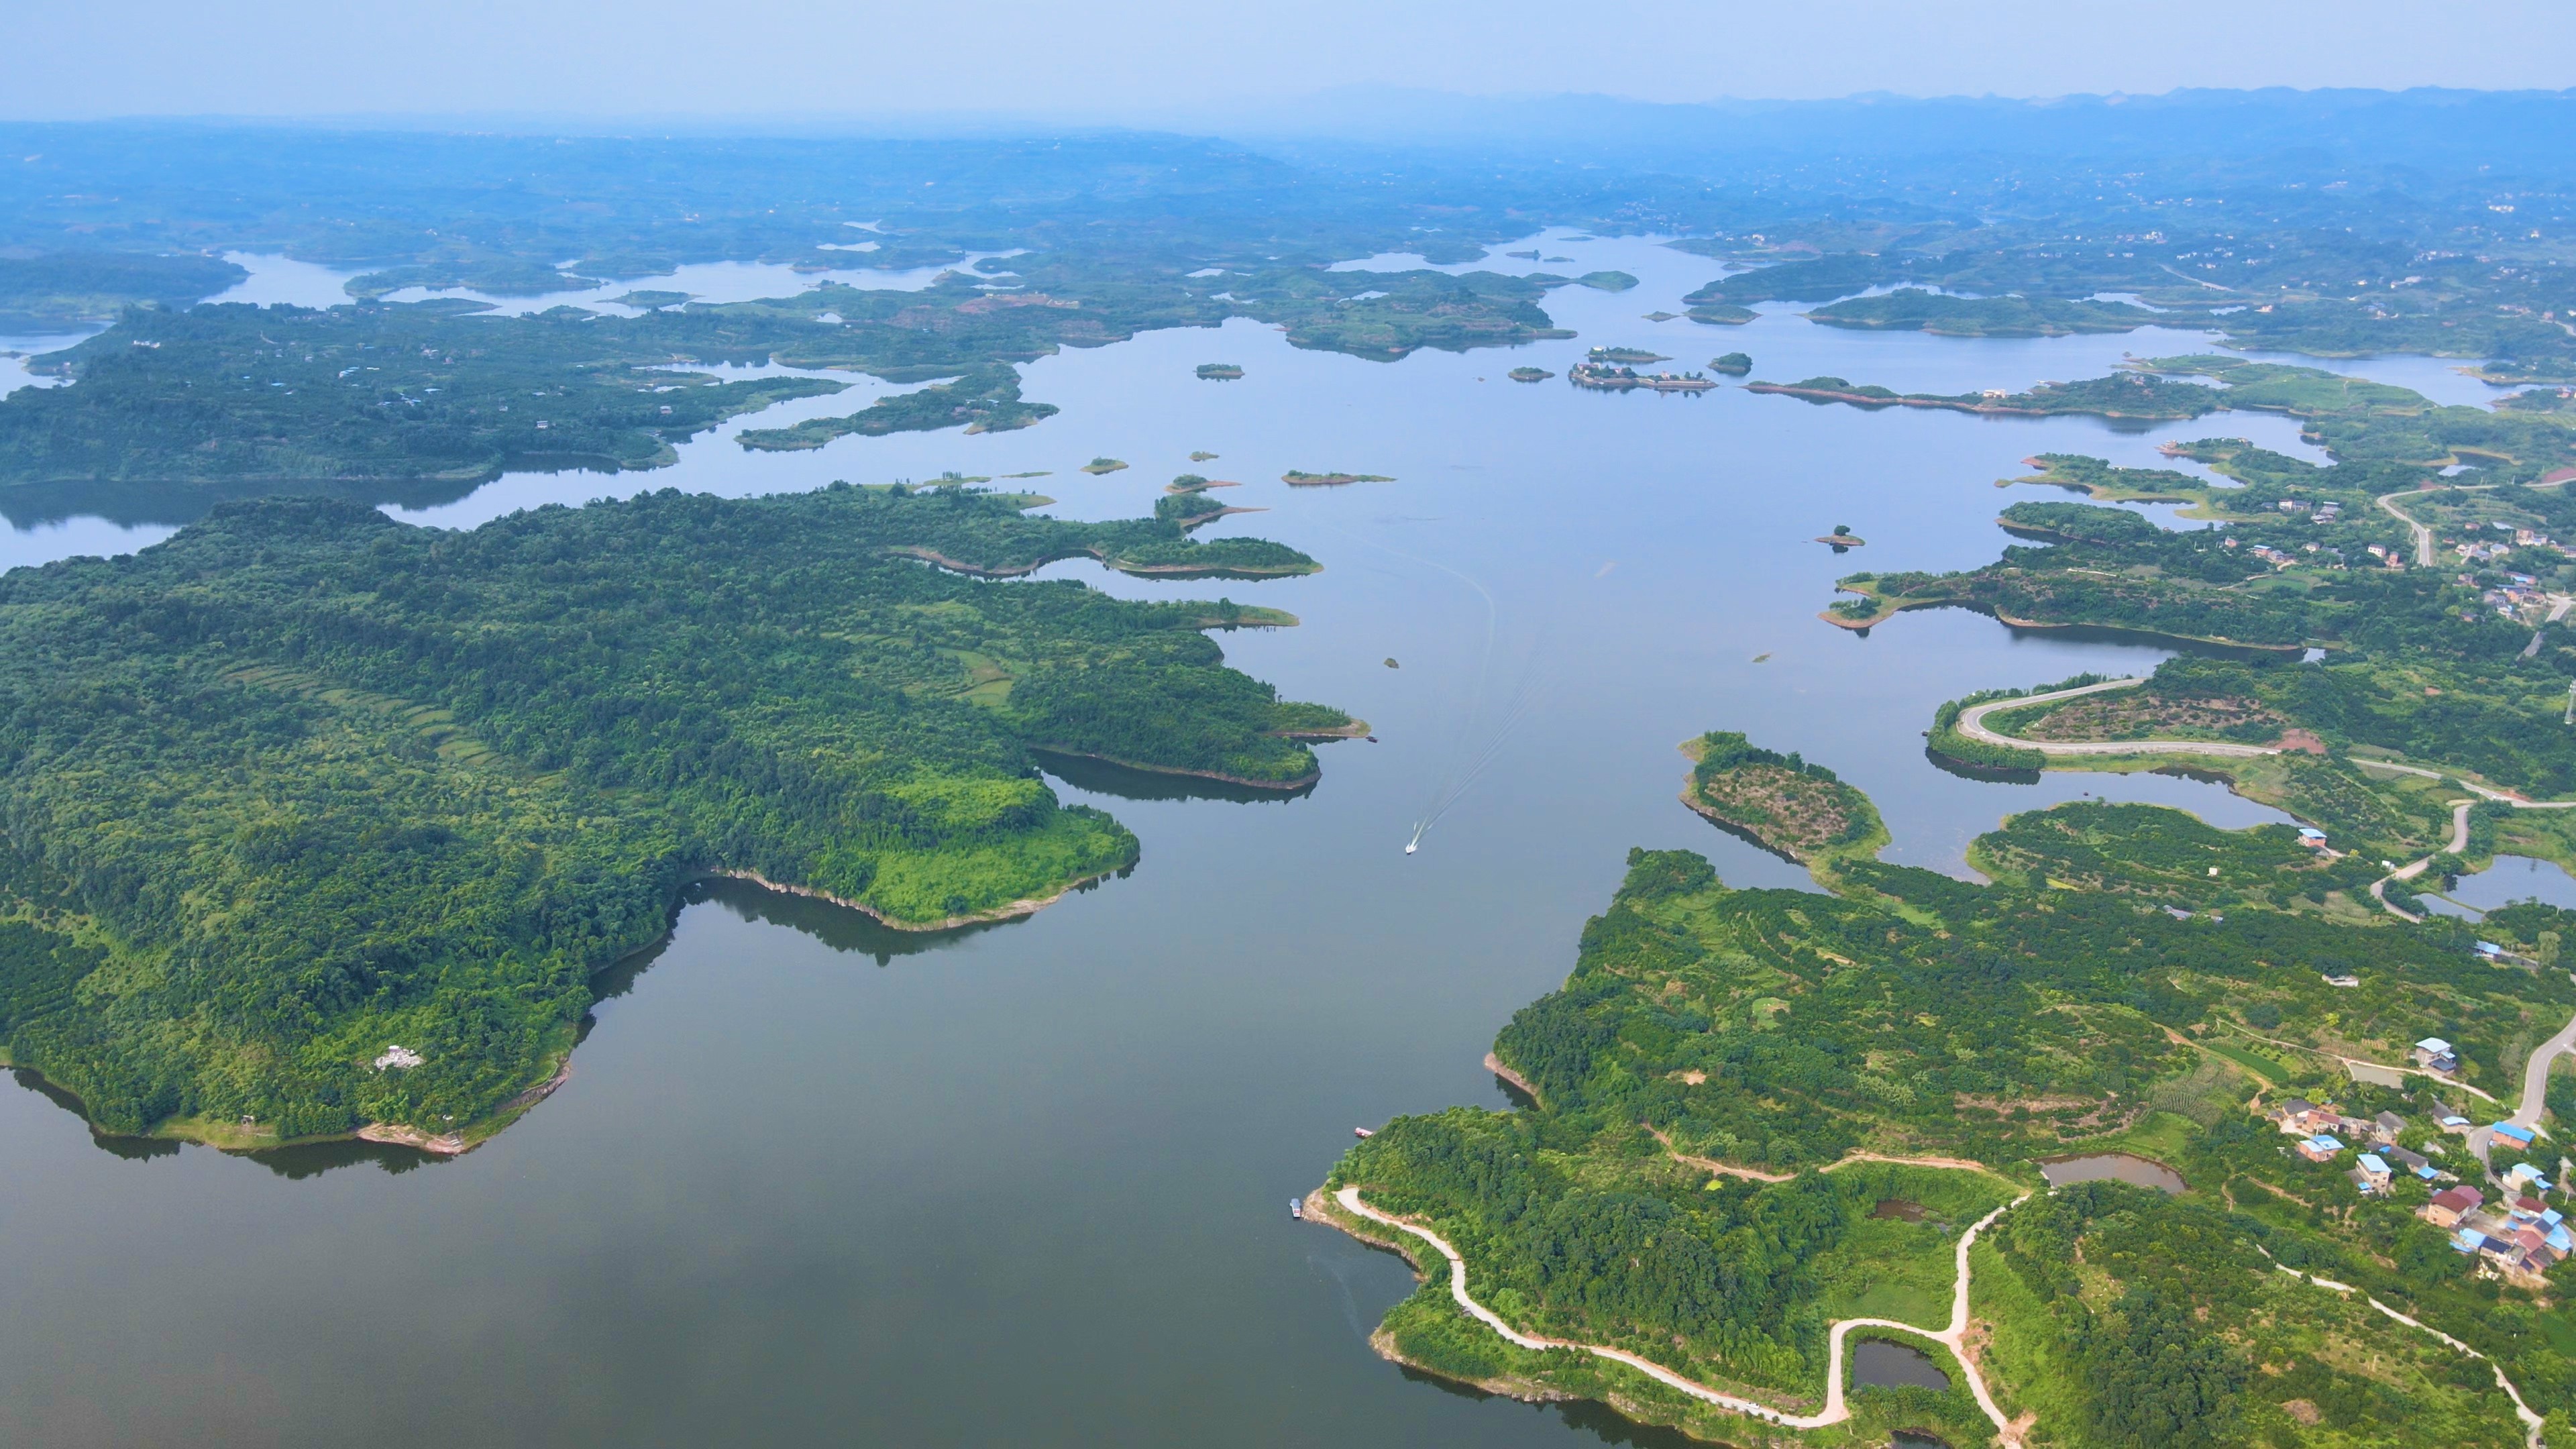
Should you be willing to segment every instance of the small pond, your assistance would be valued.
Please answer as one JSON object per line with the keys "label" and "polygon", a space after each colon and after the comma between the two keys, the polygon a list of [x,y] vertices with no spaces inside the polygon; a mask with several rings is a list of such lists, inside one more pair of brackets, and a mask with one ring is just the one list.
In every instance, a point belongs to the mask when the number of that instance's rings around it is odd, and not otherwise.
{"label": "small pond", "polygon": [[2156,1187],[2172,1194],[2186,1191],[2186,1181],[2172,1169],[2154,1161],[2124,1153],[2102,1153],[2076,1156],[2045,1161],[2040,1164],[2044,1176],[2052,1187],[2087,1181],[2114,1180],[2140,1186]]}
{"label": "small pond", "polygon": [[1898,1430],[1893,1432],[1888,1449],[1952,1449],[1947,1441],[1926,1433],[1908,1430]]}
{"label": "small pond", "polygon": [[2559,908],[2576,909],[2576,879],[2553,861],[2514,855],[2497,855],[2486,870],[2459,877],[2456,887],[2443,893],[2447,900],[2426,896],[2424,904],[2444,914],[2465,915],[2450,905],[2455,902],[2481,914],[2518,901],[2534,899]]}
{"label": "small pond", "polygon": [[1889,1219],[1915,1223],[1923,1222],[1927,1213],[1921,1204],[1906,1199],[1892,1198],[1876,1202],[1869,1216],[1874,1219]]}
{"label": "small pond", "polygon": [[1931,1356],[1911,1346],[1879,1339],[1864,1339],[1851,1343],[1851,1382],[1857,1387],[1919,1387],[1941,1391],[1950,1387],[1950,1379]]}

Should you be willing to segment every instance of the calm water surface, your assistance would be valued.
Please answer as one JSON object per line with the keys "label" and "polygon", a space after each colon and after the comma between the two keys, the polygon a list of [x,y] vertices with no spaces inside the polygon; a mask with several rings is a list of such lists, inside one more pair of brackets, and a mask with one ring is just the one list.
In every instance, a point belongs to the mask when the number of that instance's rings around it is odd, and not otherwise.
{"label": "calm water surface", "polygon": [[[691,897],[666,945],[614,974],[566,1088],[484,1149],[453,1163],[352,1146],[254,1157],[105,1143],[38,1090],[3,1091],[10,1330],[0,1336],[0,1442],[32,1443],[689,1445],[719,1443],[1466,1445],[1670,1443],[1592,1408],[1532,1408],[1443,1388],[1377,1360],[1365,1334],[1411,1282],[1399,1261],[1285,1216],[1363,1125],[1456,1103],[1505,1104],[1479,1060],[1510,1013],[1563,980],[1583,919],[1606,903],[1630,845],[1700,849],[1732,883],[1813,888],[1804,875],[1681,810],[1679,740],[1721,726],[1829,764],[1876,797],[1896,838],[1890,858],[1958,872],[1965,843],[2004,814],[2093,793],[2183,805],[2231,827],[2279,816],[2183,777],[2085,775],[1998,786],[1943,774],[1921,752],[1932,707],[1968,689],[2153,667],[2162,650],[2019,634],[1967,612],[1910,614],[1861,638],[1816,619],[1851,569],[1964,568],[1997,555],[1998,479],[2043,449],[2154,463],[2156,442],[2225,430],[2295,451],[2294,424],[2250,415],[2164,429],[1829,408],[1727,388],[1702,398],[1601,395],[1503,380],[1513,364],[1563,369],[1594,343],[1649,345],[1690,365],[1741,348],[1768,379],[1819,373],[1944,392],[2098,375],[2122,355],[2197,348],[2199,335],[1974,342],[1833,331],[1776,311],[1741,329],[1642,321],[1715,273],[1714,263],[1644,243],[1547,239],[1544,250],[1644,279],[1622,295],[1568,288],[1549,304],[1578,340],[1388,364],[1296,350],[1261,325],[1163,333],[1031,364],[1026,395],[1066,411],[1018,433],[849,438],[811,454],[747,455],[723,433],[687,446],[677,468],[641,475],[514,475],[414,521],[464,527],[530,505],[670,486],[740,495],[852,481],[1034,471],[1067,517],[1138,515],[1184,469],[1244,482],[1225,501],[1272,510],[1216,526],[1294,543],[1327,563],[1319,576],[1269,584],[1162,585],[1068,563],[1054,570],[1129,597],[1229,594],[1297,612],[1302,628],[1225,637],[1231,659],[1292,697],[1333,702],[1373,721],[1383,742],[1332,745],[1313,793],[1246,803],[1090,772],[1060,789],[1116,812],[1145,842],[1137,871],[1011,926],[933,939],[887,932],[831,908],[729,888]],[[1399,850],[1442,775],[1485,746],[1523,678],[1538,703],[1410,859]],[[117,547],[119,531],[78,521],[10,539],[18,561]],[[1286,468],[1392,473],[1397,483],[1291,491]],[[859,406],[874,384],[763,414],[759,424]],[[1841,522],[1872,542],[1841,560],[1806,540]],[[1099,479],[1072,470],[1097,453],[1135,465]],[[1243,364],[1242,382],[1195,380],[1204,361]]]}
{"label": "calm water surface", "polygon": [[2081,1182],[2111,1180],[2138,1186],[2158,1188],[2170,1193],[2180,1193],[2186,1189],[2186,1180],[2170,1168],[2151,1160],[2124,1153],[2104,1153],[2042,1161],[2042,1174],[2052,1187]]}
{"label": "calm water surface", "polygon": [[1861,1387],[1918,1387],[1941,1391],[1950,1387],[1950,1379],[1932,1356],[1910,1345],[1876,1339],[1856,1339],[1850,1343],[1850,1382]]}
{"label": "calm water surface", "polygon": [[2487,870],[2460,876],[2456,887],[2445,893],[2449,899],[2425,897],[2428,906],[2445,914],[2466,915],[2458,906],[2464,906],[2480,913],[2530,899],[2564,909],[2576,909],[2576,879],[2554,861],[2515,855],[2497,855]]}

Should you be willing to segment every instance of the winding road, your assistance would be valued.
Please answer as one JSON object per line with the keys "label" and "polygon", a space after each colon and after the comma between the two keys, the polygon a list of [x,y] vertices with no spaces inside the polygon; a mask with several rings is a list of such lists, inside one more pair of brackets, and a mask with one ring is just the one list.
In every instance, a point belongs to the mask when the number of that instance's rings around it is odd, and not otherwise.
{"label": "winding road", "polygon": [[[2499,1388],[2511,1400],[2517,1417],[2525,1427],[2527,1449],[2544,1449],[2545,1419],[2528,1405],[2501,1366],[2463,1341],[2402,1312],[2366,1293],[2364,1297],[2370,1307],[2397,1323],[2422,1331],[2467,1357],[2487,1363]],[[2357,1291],[2353,1286],[2302,1272],[2286,1265],[2278,1265],[2278,1271],[2347,1297]]]}
{"label": "winding road", "polygon": [[[2507,804],[2513,808],[2539,810],[2576,809],[2576,801],[2532,801],[2432,769],[2372,759],[2355,759],[2354,763],[2373,769],[2382,769],[2456,784],[2487,801]],[[2421,923],[2423,916],[2406,911],[2385,900],[2384,887],[2391,880],[2411,880],[2424,871],[2435,857],[2429,855],[2390,872],[2373,883],[2369,893],[2388,912],[2410,922]],[[2479,799],[2452,801],[2453,834],[2445,849],[2449,854],[2462,855],[2467,852],[2470,814]]]}
{"label": "winding road", "polygon": [[1855,1328],[1885,1329],[1932,1339],[1950,1348],[1977,1403],[1993,1424],[2007,1449],[2020,1449],[2020,1431],[1995,1402],[1963,1344],[1970,1325],[1970,1250],[1979,1233],[2028,1196],[2027,1192],[1990,1212],[1962,1234],[1956,1248],[1957,1277],[1950,1320],[1944,1329],[1934,1330],[1892,1320],[1865,1318],[1838,1320],[1830,1326],[1826,1402],[1815,1415],[1795,1415],[1697,1383],[1672,1370],[1624,1350],[1523,1334],[1469,1295],[1465,1260],[1452,1245],[1429,1229],[1369,1207],[1356,1185],[1343,1187],[1334,1199],[1347,1212],[1421,1238],[1449,1261],[1451,1295],[1460,1308],[1517,1347],[1532,1350],[1572,1349],[1618,1362],[1676,1390],[1735,1413],[1795,1429],[1816,1429],[1851,1418],[1845,1399],[1844,1362],[1847,1335]]}
{"label": "winding road", "polygon": [[2011,711],[2114,690],[2133,688],[2146,683],[2145,677],[2130,677],[2047,693],[2003,698],[1967,707],[1960,712],[1953,726],[1959,733],[1984,743],[2062,756],[2168,753],[2244,758],[2280,754],[2282,747],[2207,741],[2158,740],[2083,742],[2045,742],[2004,735],[1985,726],[1984,717],[1997,710]]}
{"label": "winding road", "polygon": [[[2540,1118],[2546,1106],[2545,1097],[2548,1078],[2556,1057],[2576,1049],[2576,1017],[2554,1036],[2533,1050],[2524,1065],[2522,1094],[2516,1109],[2505,1121],[2526,1130],[2546,1132],[2540,1125]],[[2481,1163],[2487,1162],[2493,1139],[2492,1126],[2479,1126],[2468,1135],[2468,1146]]]}
{"label": "winding road", "polygon": [[2416,554],[2415,563],[2417,567],[2431,567],[2434,562],[2435,536],[2431,527],[2418,522],[2396,505],[2393,494],[2381,494],[2375,500],[2378,507],[2405,525],[2414,537]]}
{"label": "winding road", "polygon": [[[2003,747],[2034,750],[2050,756],[2100,756],[2153,753],[2245,758],[2280,754],[2283,747],[2218,742],[2169,740],[2046,742],[2001,734],[1983,722],[1994,711],[2012,711],[2110,691],[2137,687],[2147,682],[2143,677],[2131,677],[2045,693],[1996,699],[1962,709],[1953,726],[1959,733],[1978,741]],[[2452,802],[2452,836],[2445,849],[2456,856],[2467,851],[2470,812],[2480,799],[2532,810],[2576,809],[2576,800],[2534,801],[2465,779],[2456,773],[2390,761],[2356,757],[2355,765],[2454,783],[2479,798]],[[2412,923],[2424,918],[2388,902],[2383,891],[2390,881],[2412,880],[2427,868],[2435,856],[2427,855],[2380,878],[2371,885],[2370,894],[2384,910]],[[2553,619],[2567,612],[2565,606],[2553,605]]]}

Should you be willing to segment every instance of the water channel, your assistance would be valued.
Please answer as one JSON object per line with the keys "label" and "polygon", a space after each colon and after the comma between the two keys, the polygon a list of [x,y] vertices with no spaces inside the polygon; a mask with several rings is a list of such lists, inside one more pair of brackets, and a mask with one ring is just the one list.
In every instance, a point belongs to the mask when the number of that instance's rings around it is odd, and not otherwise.
{"label": "water channel", "polygon": [[[2186,806],[2227,827],[2280,817],[2201,782],[2155,774],[1982,784],[1934,768],[1920,738],[1936,704],[1974,688],[2152,668],[2162,650],[2020,633],[1964,611],[1910,614],[1861,637],[1817,620],[1842,572],[1974,566],[2006,543],[1992,520],[2024,455],[2058,449],[2147,465],[2164,439],[2233,433],[2306,455],[2287,419],[2236,414],[2158,429],[1821,406],[1724,387],[1706,396],[1606,395],[1504,380],[1514,364],[1563,370],[1594,343],[1646,346],[1690,365],[1743,349],[1763,379],[1817,374],[1946,393],[2099,375],[2122,357],[2205,349],[2200,333],[1979,342],[1832,330],[1777,307],[1743,328],[1641,320],[1717,273],[1716,264],[1643,241],[1545,239],[1547,253],[1638,275],[1634,291],[1559,290],[1548,305],[1577,340],[1383,363],[1297,350],[1260,324],[1160,333],[1030,364],[1025,395],[1064,411],[1023,432],[848,438],[810,454],[746,454],[720,429],[657,473],[512,475],[412,521],[463,527],[530,505],[668,486],[740,495],[854,481],[1033,471],[1067,516],[1139,515],[1179,471],[1243,481],[1226,502],[1268,509],[1214,527],[1292,542],[1328,565],[1307,580],[1214,586],[1121,579],[1084,562],[1053,570],[1127,596],[1225,593],[1297,612],[1302,628],[1226,637],[1230,658],[1292,697],[1334,702],[1372,721],[1382,742],[1329,746],[1321,785],[1298,799],[1244,801],[1086,772],[1058,788],[1113,811],[1143,838],[1140,868],[1015,925],[940,938],[897,934],[818,904],[726,887],[691,896],[665,945],[612,974],[568,1086],[488,1146],[452,1163],[352,1145],[252,1157],[98,1140],[40,1090],[0,1091],[0,1133],[12,1165],[0,1259],[11,1319],[0,1339],[0,1440],[16,1443],[679,1445],[721,1443],[1512,1445],[1671,1442],[1589,1406],[1535,1408],[1434,1384],[1375,1358],[1366,1334],[1411,1282],[1401,1262],[1285,1214],[1364,1124],[1459,1103],[1507,1105],[1479,1059],[1512,1011],[1558,984],[1632,845],[1702,850],[1734,884],[1813,888],[1801,870],[1720,833],[1677,805],[1681,739],[1721,726],[1828,764],[1875,797],[1895,837],[1888,858],[1959,872],[1965,843],[2004,814],[2090,794]],[[1530,671],[1539,705],[1412,858],[1399,851],[1431,788],[1497,702],[1472,697],[1487,607],[1463,574],[1493,595],[1504,682]],[[9,534],[7,563],[146,544],[162,533],[81,520]],[[1395,482],[1291,491],[1287,468],[1394,474]],[[1842,522],[1871,542],[1844,559],[1807,540]],[[863,404],[849,394],[774,409],[759,425]],[[1096,454],[1134,465],[1097,479],[1073,470]],[[1242,364],[1240,382],[1195,379],[1206,361]]]}

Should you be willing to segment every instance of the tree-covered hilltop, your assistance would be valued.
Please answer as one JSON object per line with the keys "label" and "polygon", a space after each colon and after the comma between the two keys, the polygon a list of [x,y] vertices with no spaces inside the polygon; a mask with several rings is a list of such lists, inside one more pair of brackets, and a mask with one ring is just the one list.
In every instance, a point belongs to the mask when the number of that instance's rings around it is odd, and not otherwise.
{"label": "tree-covered hilltop", "polygon": [[[1136,861],[1136,840],[1103,813],[1060,804],[1031,764],[1032,745],[1290,789],[1316,773],[1305,737],[1351,726],[1337,710],[1289,703],[1225,664],[1203,629],[1286,618],[1222,603],[1126,603],[1072,582],[982,583],[905,556],[925,546],[974,566],[1073,550],[1124,527],[1022,518],[1018,501],[948,489],[923,494],[835,487],[745,501],[662,493],[577,510],[549,507],[460,533],[409,527],[347,502],[308,499],[229,504],[164,544],[127,558],[75,560],[0,576],[0,917],[18,921],[0,1028],[12,1061],[45,1071],[109,1131],[169,1130],[253,1143],[381,1124],[478,1130],[555,1068],[588,1001],[588,974],[657,937],[678,886],[705,872],[738,872],[839,898],[907,927],[1009,915]],[[421,1056],[418,1066],[372,1066],[392,1043]]]}
{"label": "tree-covered hilltop", "polygon": [[2091,415],[2117,419],[2183,419],[2199,417],[2222,406],[2216,390],[2140,372],[2127,372],[2073,383],[2047,383],[2019,392],[1996,390],[1964,394],[1899,393],[1878,385],[1856,384],[1836,376],[1816,376],[1791,384],[1758,382],[1747,385],[1750,391],[1798,396],[1816,401],[1849,403],[1865,407],[1904,406],[2003,415]]}
{"label": "tree-covered hilltop", "polygon": [[771,401],[841,391],[840,381],[776,376],[729,382],[670,366],[677,348],[619,320],[566,311],[528,318],[478,317],[451,305],[307,309],[229,304],[177,312],[130,310],[116,327],[45,363],[78,385],[23,389],[0,401],[0,500],[15,519],[53,511],[106,511],[110,516],[193,517],[216,499],[274,492],[329,492],[370,502],[402,497],[425,481],[471,487],[515,461],[578,460],[610,468],[648,468],[673,460],[672,444]]}
{"label": "tree-covered hilltop", "polygon": [[978,369],[964,377],[878,400],[855,415],[807,420],[784,428],[743,430],[735,436],[742,447],[753,450],[790,451],[818,448],[843,435],[883,436],[897,431],[928,431],[963,425],[968,433],[1013,430],[1033,425],[1060,410],[1054,405],[1022,403],[1017,369],[998,364]]}
{"label": "tree-covered hilltop", "polygon": [[1833,326],[1868,330],[1917,330],[1938,335],[1969,337],[2041,337],[2129,331],[2156,322],[2156,314],[2126,303],[2013,296],[1959,297],[1907,287],[1885,294],[1845,299],[1806,313],[1811,320]]}
{"label": "tree-covered hilltop", "polygon": [[131,520],[187,520],[219,498],[313,491],[373,502],[449,498],[516,465],[646,469],[675,461],[673,446],[747,410],[846,387],[834,378],[773,375],[725,382],[689,364],[746,363],[865,372],[898,382],[949,381],[879,401],[857,414],[744,433],[747,448],[816,448],[842,435],[960,427],[979,432],[1029,426],[1056,408],[1021,401],[1015,366],[1062,349],[1120,342],[1152,327],[1211,326],[1243,314],[1279,323],[1293,344],[1388,361],[1419,349],[1510,345],[1557,334],[1539,305],[1543,284],[1485,273],[1330,273],[1308,268],[1268,268],[1227,296],[1212,278],[1186,284],[1075,259],[1022,263],[1027,286],[1003,292],[961,272],[912,292],[823,286],[786,299],[668,308],[625,319],[568,307],[512,318],[461,300],[311,309],[233,305],[128,310],[113,329],[38,364],[81,385],[19,391],[0,401],[0,505],[20,521],[86,511]]}
{"label": "tree-covered hilltop", "polygon": [[2228,356],[2195,355],[2144,361],[2138,366],[2155,372],[2207,376],[2223,384],[2226,407],[2286,413],[2301,420],[2305,434],[2340,463],[2426,468],[2464,466],[2480,470],[2478,481],[2536,481],[2549,472],[2576,463],[2576,416],[2437,404],[2410,389],[2302,367],[2251,362]]}
{"label": "tree-covered hilltop", "polygon": [[[2486,1366],[2274,1265],[2353,1285],[2491,1355],[2544,1411],[2576,1409],[2564,1309],[2474,1276],[2438,1229],[2412,1215],[2431,1189],[2408,1175],[2384,1197],[2358,1191],[2350,1149],[2324,1164],[2289,1155],[2261,1110],[2297,1092],[2361,1117],[2396,1111],[2399,1141],[2443,1172],[2476,1180],[2481,1168],[2432,1119],[2459,1091],[2376,1089],[2346,1077],[2341,1057],[2403,1064],[2409,1042],[2436,1033],[2476,1042],[2466,1082],[2510,1098],[2521,1051],[2576,1013],[2576,988],[2558,971],[2501,970],[2478,959],[2457,922],[2411,927],[2317,899],[2345,873],[2279,826],[2226,832],[2167,808],[2082,802],[2013,817],[1970,851],[1994,876],[1984,887],[1864,857],[1837,862],[1829,893],[1729,888],[1697,854],[1634,850],[1617,897],[1583,929],[1573,975],[1502,1028],[1494,1056],[1534,1097],[1509,1113],[1463,1108],[1397,1118],[1345,1154],[1327,1185],[1437,1233],[1466,1258],[1469,1291],[1522,1332],[1624,1349],[1716,1388],[1803,1413],[1820,1401],[1829,1325],[1856,1316],[1943,1327],[1958,1228],[2042,1183],[2040,1164],[2073,1154],[2127,1151],[2169,1164],[2187,1180],[2181,1197],[2104,1183],[2033,1196],[2005,1212],[1972,1257],[1971,1315],[1984,1378],[2008,1418],[2034,1413],[2046,1442],[2100,1444],[2519,1445],[2522,1430]],[[1424,1369],[1521,1395],[1603,1397],[1633,1416],[1733,1440],[1748,1421],[1593,1360],[1517,1350],[1455,1309],[1437,1273],[1380,1330],[1386,1350]],[[1905,1401],[1900,1411],[1953,1442],[1986,1442],[1987,1420],[1961,1393]],[[1853,1421],[1766,1442],[1880,1443],[1897,1407],[1858,1392]],[[1403,1239],[1323,1203],[1335,1222],[1392,1241]]]}
{"label": "tree-covered hilltop", "polygon": [[[2201,528],[2167,529],[2123,510],[2078,503],[2013,503],[1997,521],[2024,539],[1990,565],[1957,573],[1855,574],[1827,617],[1860,628],[1913,608],[1961,605],[2021,627],[2089,627],[2260,650],[2250,661],[2170,660],[2139,691],[1990,716],[1988,725],[2018,739],[2096,744],[2155,738],[2279,742],[2291,753],[2260,759],[2201,759],[2195,764],[2231,774],[2240,789],[2409,859],[2433,847],[2447,812],[2424,797],[2458,789],[2420,772],[2548,798],[2576,791],[2576,733],[2564,721],[2576,646],[2551,613],[2576,583],[2576,567],[2554,537],[2576,537],[2576,502],[2534,481],[2576,459],[2576,431],[2557,410],[2437,407],[2413,391],[2307,369],[2197,356],[2141,363],[2156,372],[2201,372],[2222,381],[2225,407],[2290,412],[2334,459],[2322,466],[2221,437],[2167,449],[2211,466],[2221,481],[2055,453],[2029,460],[2045,471],[2017,482],[2055,485],[2099,499],[2180,501]],[[1946,710],[1935,726],[1937,751],[1975,765],[2137,767],[2138,758],[2052,756],[1957,736]],[[2545,855],[2576,861],[2576,840],[2555,817],[2518,820],[2513,838]],[[2407,762],[2415,773],[2367,769],[2372,757]]]}
{"label": "tree-covered hilltop", "polygon": [[1867,797],[1822,766],[1805,761],[1795,752],[1784,755],[1752,744],[1742,733],[1714,731],[1681,746],[1694,768],[1682,798],[1694,811],[1765,849],[1820,869],[1830,869],[1833,858],[1872,854],[1888,840],[1883,824]]}
{"label": "tree-covered hilltop", "polygon": [[25,335],[69,331],[84,325],[113,321],[128,306],[143,304],[182,308],[245,279],[249,273],[233,262],[202,255],[111,251],[55,251],[22,256],[0,256],[0,335]]}

